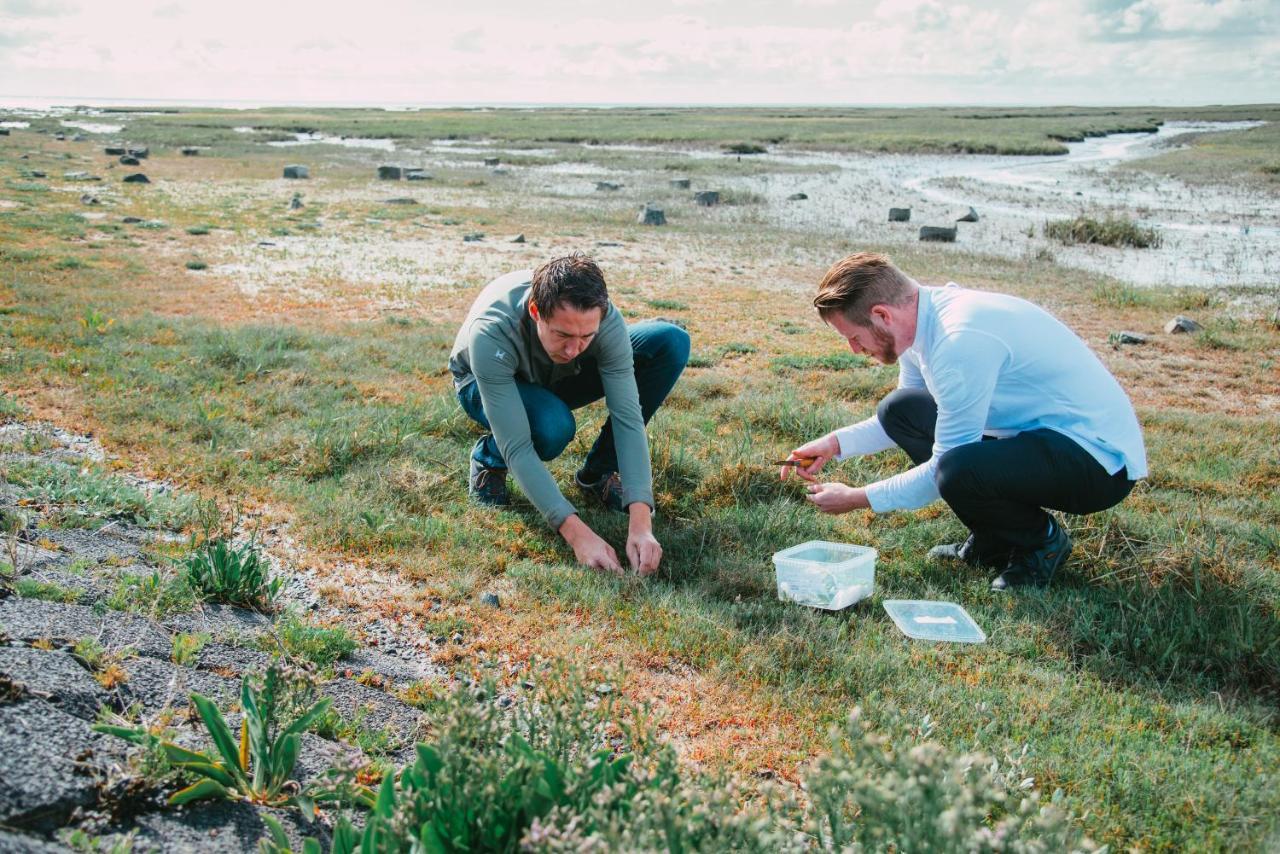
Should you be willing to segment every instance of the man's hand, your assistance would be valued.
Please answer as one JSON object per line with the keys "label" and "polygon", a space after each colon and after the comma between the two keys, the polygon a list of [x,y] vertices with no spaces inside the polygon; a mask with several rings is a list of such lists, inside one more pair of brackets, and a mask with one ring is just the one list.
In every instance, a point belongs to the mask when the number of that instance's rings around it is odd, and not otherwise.
{"label": "man's hand", "polygon": [[575,514],[569,517],[558,530],[574,550],[575,558],[580,564],[598,570],[607,571],[620,576],[622,568],[614,549],[591,529]]}
{"label": "man's hand", "polygon": [[786,459],[793,460],[808,459],[813,461],[806,466],[781,466],[780,476],[783,480],[787,479],[793,470],[800,477],[812,483],[816,482],[817,476],[827,461],[839,455],[840,449],[838,441],[834,434],[829,434],[821,438],[810,442],[791,451]]}
{"label": "man's hand", "polygon": [[871,508],[864,489],[851,487],[837,483],[809,483],[807,499],[823,512],[831,514],[838,514],[857,509],[866,509]]}
{"label": "man's hand", "polygon": [[661,545],[652,534],[652,526],[651,509],[643,502],[636,502],[629,505],[630,523],[626,551],[630,565],[641,577],[648,576],[657,571],[663,554]]}

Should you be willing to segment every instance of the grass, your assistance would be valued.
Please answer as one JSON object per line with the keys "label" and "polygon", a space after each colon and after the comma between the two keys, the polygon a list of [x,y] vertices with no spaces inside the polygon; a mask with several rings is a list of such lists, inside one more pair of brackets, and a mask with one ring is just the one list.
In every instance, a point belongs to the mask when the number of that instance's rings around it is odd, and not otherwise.
{"label": "grass", "polygon": [[1161,237],[1157,229],[1140,226],[1126,219],[1109,215],[1101,220],[1082,215],[1072,220],[1063,220],[1048,222],[1043,227],[1044,236],[1068,245],[1084,243],[1118,247],[1153,248],[1161,246]]}
{"label": "grass", "polygon": [[18,595],[23,597],[61,603],[76,603],[81,597],[81,592],[52,582],[43,582],[32,579],[20,578],[14,585],[14,590]]}
{"label": "grass", "polygon": [[266,651],[281,650],[291,657],[308,662],[320,670],[325,670],[357,648],[357,641],[345,628],[327,628],[311,625],[305,622],[295,613],[290,613],[276,622],[272,636],[264,636],[260,643]]}
{"label": "grass", "polygon": [[[508,663],[578,657],[589,667],[625,665],[617,693],[654,704],[654,724],[701,768],[751,781],[760,768],[797,783],[846,724],[853,705],[899,759],[916,743],[900,721],[931,721],[930,739],[957,757],[979,745],[993,756],[1017,756],[1047,805],[1055,789],[1083,832],[1115,849],[1264,848],[1273,837],[1280,793],[1262,774],[1280,763],[1278,617],[1280,427],[1267,409],[1280,328],[1236,317],[1238,293],[1133,288],[1054,266],[907,246],[892,249],[902,267],[927,282],[960,281],[1046,303],[1091,343],[1135,399],[1146,433],[1153,475],[1114,511],[1068,522],[1078,549],[1051,590],[999,600],[986,592],[986,576],[924,562],[926,548],[962,533],[945,507],[888,516],[819,517],[766,463],[804,439],[866,415],[896,380],[895,370],[864,365],[812,316],[806,297],[828,262],[856,246],[843,238],[773,225],[699,220],[659,234],[627,233],[602,202],[524,193],[440,172],[431,214],[365,228],[369,205],[341,200],[371,180],[363,164],[337,159],[321,178],[337,191],[325,211],[327,239],[346,245],[433,238],[425,290],[303,270],[306,291],[243,292],[239,277],[179,275],[203,238],[185,232],[207,222],[249,244],[289,221],[234,196],[216,206],[194,198],[139,198],[134,213],[174,224],[92,250],[92,267],[58,270],[58,259],[84,254],[89,226],[51,193],[23,198],[30,210],[1,210],[0,385],[29,412],[91,430],[125,465],[161,473],[210,498],[268,503],[290,517],[294,533],[341,598],[376,570],[392,582],[377,602],[358,602],[368,619],[397,619],[443,638],[439,663],[463,675],[507,672]],[[458,319],[487,277],[566,245],[623,237],[633,261],[602,259],[618,304],[643,316],[661,300],[687,324],[699,359],[649,425],[664,568],[650,581],[604,578],[572,566],[572,556],[518,495],[513,509],[489,516],[465,502],[466,456],[478,433],[458,408],[444,367]],[[450,111],[409,115],[401,131],[537,138],[599,131],[631,139],[663,133],[767,144],[771,124],[789,127],[790,144],[824,145],[816,126],[830,124],[832,145],[924,144],[928,111],[897,118],[818,110],[795,122],[735,111],[711,118],[585,113],[520,126],[513,115]],[[876,598],[937,598],[963,603],[991,638],[976,648],[933,647],[904,641],[873,600],[838,614],[815,613],[776,601],[768,555],[807,538],[863,543],[880,549]],[[133,492],[105,466],[9,465],[5,480],[26,498],[53,504],[74,489],[93,498],[93,519],[188,520],[164,499]],[[995,136],[1026,120],[1038,127],[1131,120],[1132,114],[1063,110],[933,123],[941,146],[965,144],[964,126]],[[362,130],[395,131],[396,114],[264,111],[245,122]],[[196,159],[211,183],[278,178],[277,161],[248,147]],[[1157,330],[1177,312],[1193,313],[1215,337],[1167,336],[1115,353],[1103,344],[1114,329]],[[479,227],[492,235],[525,232],[544,243],[508,259],[462,253],[461,234]],[[550,471],[566,485],[604,417],[596,405],[575,412],[580,434]],[[858,484],[905,469],[905,457],[890,453],[833,467],[832,476]],[[145,118],[158,147],[199,131],[188,114]],[[627,522],[584,507],[584,518],[616,544]],[[426,709],[451,708],[452,699],[422,686],[405,696]],[[504,608],[476,611],[480,591],[500,589]],[[166,248],[167,268],[151,263],[155,246]]]}

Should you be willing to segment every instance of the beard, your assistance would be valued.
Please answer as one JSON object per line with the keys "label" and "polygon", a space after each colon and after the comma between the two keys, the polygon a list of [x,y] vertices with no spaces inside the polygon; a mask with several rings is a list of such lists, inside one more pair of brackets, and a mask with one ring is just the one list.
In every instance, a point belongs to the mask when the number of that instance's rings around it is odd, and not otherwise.
{"label": "beard", "polygon": [[895,364],[898,359],[898,354],[895,349],[894,337],[889,331],[873,326],[869,328],[877,348],[869,354],[882,364],[887,366]]}

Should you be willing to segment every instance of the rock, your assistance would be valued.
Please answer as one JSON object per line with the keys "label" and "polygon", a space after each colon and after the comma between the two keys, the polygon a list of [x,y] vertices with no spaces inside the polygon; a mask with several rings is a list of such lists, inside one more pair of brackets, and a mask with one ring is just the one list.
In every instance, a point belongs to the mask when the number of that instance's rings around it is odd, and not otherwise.
{"label": "rock", "polygon": [[123,165],[128,165],[135,166],[140,165],[140,161],[138,158],[128,155],[124,155],[119,158],[119,163]]}
{"label": "rock", "polygon": [[241,636],[256,636],[268,629],[271,624],[270,618],[255,611],[234,606],[212,603],[204,603],[193,612],[171,616],[164,621],[162,625],[171,631],[196,632],[205,632],[217,637],[232,635]]}
{"label": "rock", "polygon": [[53,138],[57,141],[65,141],[67,136],[63,133],[56,133]]}
{"label": "rock", "polygon": [[512,238],[510,242],[513,243],[518,243],[522,244],[527,242],[524,234],[519,234]]}
{"label": "rock", "polygon": [[121,222],[125,224],[138,224],[144,221],[142,218],[133,216],[126,216],[121,218]]}
{"label": "rock", "polygon": [[911,208],[905,208],[891,207],[889,210],[888,220],[891,222],[906,222],[910,221],[911,213]]}
{"label": "rock", "polygon": [[674,189],[690,189],[691,185],[691,179],[683,178],[685,179],[671,179],[669,182],[669,186]]}
{"label": "rock", "polygon": [[295,193],[291,199],[289,205],[289,210],[297,210],[302,209],[304,205],[300,194]]}
{"label": "rock", "polygon": [[168,809],[138,816],[127,829],[137,830],[134,851],[197,852],[204,854],[240,854],[259,850],[259,843],[270,838],[270,833],[261,815],[270,815],[280,822],[290,840],[291,850],[302,851],[302,839],[309,836],[319,838],[323,851],[329,848],[329,832],[319,823],[305,824],[296,810],[276,810],[257,807],[243,801],[205,800],[174,809]]}
{"label": "rock", "polygon": [[380,180],[401,180],[403,172],[401,166],[392,165],[382,165],[377,167],[377,175]]}
{"label": "rock", "polygon": [[500,608],[500,598],[496,593],[488,592],[482,595],[481,600],[482,604],[496,608]]}
{"label": "rock", "polygon": [[25,172],[25,176],[32,178],[46,178],[48,174],[43,171],[37,170],[29,170]]}
{"label": "rock", "polygon": [[125,741],[93,732],[88,723],[38,699],[29,698],[16,703],[0,706],[0,826],[48,832],[65,825],[75,811],[89,808],[97,804],[99,784],[112,764],[123,764],[127,754]]}
{"label": "rock", "polygon": [[125,154],[141,159],[146,159],[149,155],[149,147],[140,147],[138,148],[128,148]]}
{"label": "rock", "polygon": [[0,136],[10,136],[10,128],[0,128]]}
{"label": "rock", "polygon": [[70,171],[68,172],[64,172],[63,177],[65,180],[78,181],[86,181],[101,180],[101,179],[85,171]]}
{"label": "rock", "polygon": [[696,204],[703,206],[714,206],[719,204],[720,199],[720,195],[718,191],[700,191],[694,194],[694,200]]}
{"label": "rock", "polygon": [[87,137],[81,133],[75,133],[70,139],[74,142],[81,142],[86,141]]}
{"label": "rock", "polygon": [[144,173],[133,173],[125,176],[123,179],[123,183],[139,183],[146,184],[151,183],[149,178]]}
{"label": "rock", "polygon": [[44,639],[70,644],[87,637],[96,639],[108,652],[132,651],[140,655],[168,659],[172,649],[172,640],[146,620],[127,614],[109,611],[100,616],[89,606],[66,604],[14,597],[9,597],[0,601],[0,626],[10,637],[27,643]]}
{"label": "rock", "polygon": [[491,170],[491,174],[498,176],[501,176],[510,174],[510,170],[504,167],[499,167]]}
{"label": "rock", "polygon": [[617,183],[605,181],[597,181],[594,188],[598,191],[616,191],[620,189],[622,185]]}
{"label": "rock", "polygon": [[126,154],[126,148],[115,146],[109,146],[104,148],[104,154],[111,156],[122,156]]}
{"label": "rock", "polygon": [[433,176],[420,169],[409,169],[405,171],[405,179],[411,181],[420,181],[433,180]]}
{"label": "rock", "polygon": [[[61,845],[45,841],[41,838],[15,833],[0,829],[0,854],[73,854],[73,849],[68,848]],[[8,135],[8,129],[0,129],[0,135]]]}
{"label": "rock", "polygon": [[1164,331],[1169,334],[1193,333],[1199,331],[1203,328],[1201,324],[1194,320],[1185,316],[1179,315],[1169,321],[1164,327]]}
{"label": "rock", "polygon": [[183,147],[181,150],[181,154],[188,157],[200,155],[200,149],[196,147]]}
{"label": "rock", "polygon": [[803,192],[798,192],[788,196],[786,201],[794,201],[807,200],[808,198],[807,194]]}
{"label": "rock", "polygon": [[125,706],[137,704],[149,715],[165,709],[185,709],[190,705],[189,698],[193,692],[206,696],[223,709],[234,702],[239,695],[240,679],[220,676],[211,672],[184,667],[156,658],[140,657],[124,661],[121,666],[128,675],[128,680],[117,688]]}
{"label": "rock", "polygon": [[1122,331],[1117,333],[1113,333],[1112,337],[1116,344],[1125,344],[1140,345],[1148,342],[1148,338],[1142,334],[1126,331]]}
{"label": "rock", "polygon": [[919,233],[919,240],[929,242],[955,242],[957,235],[957,228],[949,227],[922,226]]}
{"label": "rock", "polygon": [[194,662],[194,667],[200,670],[209,671],[227,678],[236,678],[247,672],[264,672],[273,660],[270,654],[261,650],[237,646],[211,641],[201,648]]}
{"label": "rock", "polygon": [[85,205],[96,205],[100,204],[100,200],[95,196],[85,193],[80,198],[81,203]]}
{"label": "rock", "polygon": [[6,677],[23,685],[27,694],[43,700],[59,710],[82,720],[93,722],[98,712],[108,701],[108,694],[94,679],[92,675],[72,656],[64,652],[39,650],[33,647],[0,647],[0,678]]}
{"label": "rock", "polygon": [[623,243],[616,241],[597,241],[595,245],[598,247],[614,248],[623,246]]}
{"label": "rock", "polygon": [[473,234],[468,234],[463,237],[464,242],[479,242],[483,240],[485,236],[484,233],[471,233]]}
{"label": "rock", "polygon": [[309,167],[302,165],[286,165],[283,170],[283,178],[288,179],[309,179]]}
{"label": "rock", "polygon": [[966,214],[956,220],[958,222],[975,223],[979,221],[979,216],[974,207],[970,206]]}
{"label": "rock", "polygon": [[419,203],[416,199],[409,197],[396,197],[394,198],[389,198],[384,200],[384,204],[399,205],[416,205]]}
{"label": "rock", "polygon": [[484,166],[489,167],[497,167],[500,163],[500,158],[494,157],[492,158],[484,158]]}
{"label": "rock", "polygon": [[650,204],[647,204],[642,207],[637,219],[637,223],[646,225],[659,226],[666,224],[666,218],[663,210]]}

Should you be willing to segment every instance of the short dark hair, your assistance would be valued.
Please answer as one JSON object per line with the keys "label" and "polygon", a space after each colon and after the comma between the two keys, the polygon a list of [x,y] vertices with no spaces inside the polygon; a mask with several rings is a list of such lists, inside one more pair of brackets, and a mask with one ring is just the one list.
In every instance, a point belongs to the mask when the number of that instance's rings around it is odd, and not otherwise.
{"label": "short dark hair", "polygon": [[819,285],[813,304],[823,319],[828,320],[832,315],[841,314],[851,323],[865,327],[870,325],[870,310],[876,305],[903,305],[916,288],[914,281],[894,266],[888,257],[877,253],[863,252],[846,256],[830,268]]}
{"label": "short dark hair", "polygon": [[580,312],[599,307],[603,313],[607,312],[609,301],[604,276],[596,263],[587,255],[577,252],[547,261],[533,272],[530,292],[530,300],[543,316],[550,316],[566,303]]}

